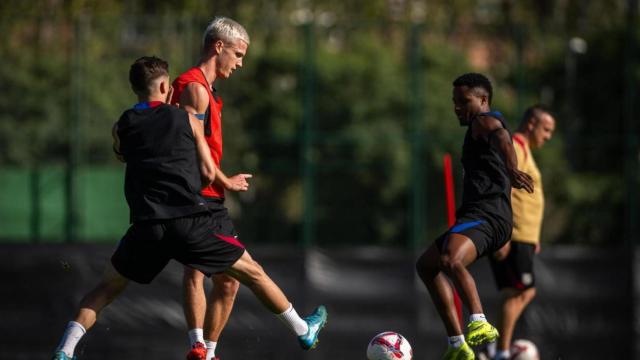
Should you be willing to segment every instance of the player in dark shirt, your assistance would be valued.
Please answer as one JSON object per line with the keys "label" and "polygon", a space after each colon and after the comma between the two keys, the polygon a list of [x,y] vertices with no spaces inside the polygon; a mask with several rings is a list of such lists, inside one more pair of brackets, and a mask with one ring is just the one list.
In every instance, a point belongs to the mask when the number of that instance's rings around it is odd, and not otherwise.
{"label": "player in dark shirt", "polygon": [[[449,347],[443,359],[474,359],[475,355],[469,345],[475,346],[494,341],[498,336],[497,330],[486,320],[474,280],[466,267],[481,257],[497,250],[509,240],[512,224],[510,197],[511,186],[533,192],[531,176],[517,170],[517,162],[510,135],[500,112],[491,111],[492,86],[489,80],[481,74],[469,73],[458,77],[453,83],[453,93],[454,111],[461,125],[468,127],[464,141],[462,156],[464,182],[462,203],[457,212],[457,223],[434,242],[417,261],[416,270],[426,286],[445,326],[448,336]],[[449,279],[454,283],[471,315],[467,327],[466,342],[462,331],[453,300],[453,294]]]}
{"label": "player in dark shirt", "polygon": [[327,313],[325,307],[320,305],[312,315],[304,319],[300,318],[282,291],[253,259],[237,239],[218,235],[215,231],[218,220],[201,196],[199,191],[214,181],[215,169],[202,127],[196,117],[183,110],[164,104],[172,97],[167,63],[155,57],[143,57],[134,62],[130,71],[130,83],[140,102],[125,112],[113,128],[114,150],[119,158],[127,164],[125,179],[125,194],[130,210],[131,225],[119,243],[101,282],[83,298],[74,321],[69,322],[60,343],[53,356],[54,360],[75,359],[74,352],[76,345],[89,328],[94,325],[101,310],[121,294],[130,280],[143,284],[150,283],[172,258],[207,275],[224,272],[249,287],[260,301],[295,333],[301,346],[307,350],[316,345],[319,332],[326,322]]}

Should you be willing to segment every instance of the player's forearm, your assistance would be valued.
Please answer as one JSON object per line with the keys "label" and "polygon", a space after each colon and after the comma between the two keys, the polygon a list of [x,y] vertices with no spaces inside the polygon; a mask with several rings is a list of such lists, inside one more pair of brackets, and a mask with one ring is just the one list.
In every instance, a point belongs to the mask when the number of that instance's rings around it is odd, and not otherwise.
{"label": "player's forearm", "polygon": [[518,169],[518,163],[517,158],[513,149],[513,144],[509,142],[505,142],[507,143],[502,144],[502,149],[503,147],[502,153],[505,160],[505,164],[507,168],[507,170],[512,171],[514,171]]}
{"label": "player's forearm", "polygon": [[216,166],[214,165],[216,172],[216,179],[215,177],[214,183],[223,187],[227,190],[230,186],[230,181],[228,177]]}
{"label": "player's forearm", "polygon": [[491,143],[493,147],[494,143],[503,159],[504,159],[506,170],[511,181],[512,188],[523,189],[532,194],[534,190],[533,181],[531,176],[517,169],[518,164],[517,157],[509,133],[505,130],[503,131],[499,131],[494,137],[495,141]]}
{"label": "player's forearm", "polygon": [[493,136],[492,140],[492,145],[497,149],[499,153],[502,157],[505,163],[506,169],[510,172],[516,171],[518,164],[517,157],[510,137],[508,131],[504,130],[500,130]]}
{"label": "player's forearm", "polygon": [[204,146],[198,146],[198,152],[200,165],[200,169],[202,182],[202,188],[209,186],[213,182],[214,182],[217,176],[216,172],[216,168],[214,163],[211,157],[208,147],[205,142]]}
{"label": "player's forearm", "polygon": [[201,172],[202,188],[209,186],[216,178],[216,167],[210,152],[208,145],[204,136],[204,133],[200,123],[194,116],[188,115],[191,127],[193,132],[199,164],[200,172]]}

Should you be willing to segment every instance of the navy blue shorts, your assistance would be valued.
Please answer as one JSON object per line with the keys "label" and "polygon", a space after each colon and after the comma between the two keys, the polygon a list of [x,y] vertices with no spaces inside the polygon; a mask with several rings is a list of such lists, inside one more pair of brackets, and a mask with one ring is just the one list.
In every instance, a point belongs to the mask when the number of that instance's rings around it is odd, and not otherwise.
{"label": "navy blue shorts", "polygon": [[174,219],[147,221],[132,224],[121,240],[111,259],[113,265],[120,274],[133,281],[145,284],[151,282],[162,270],[170,260],[174,259],[185,265],[196,269],[208,276],[215,273],[223,272],[235,263],[245,252],[244,245],[238,241],[233,225],[226,211],[210,211]]}
{"label": "navy blue shorts", "polygon": [[511,233],[511,227],[509,223],[502,226],[497,226],[494,221],[490,221],[486,218],[478,216],[468,216],[466,217],[459,217],[454,225],[446,232],[436,239],[436,244],[440,253],[443,253],[447,246],[449,235],[454,233],[463,235],[469,238],[474,244],[476,248],[478,258],[491,253],[501,248],[509,240]]}

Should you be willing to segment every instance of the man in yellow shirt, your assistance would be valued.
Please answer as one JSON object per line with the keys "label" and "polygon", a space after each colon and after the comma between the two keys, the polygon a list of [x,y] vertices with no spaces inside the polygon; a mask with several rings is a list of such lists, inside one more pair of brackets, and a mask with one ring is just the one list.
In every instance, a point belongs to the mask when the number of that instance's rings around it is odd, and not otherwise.
{"label": "man in yellow shirt", "polygon": [[490,258],[491,265],[497,285],[503,295],[498,326],[498,330],[501,336],[498,340],[496,349],[492,343],[489,347],[489,354],[495,360],[510,359],[510,345],[516,322],[525,308],[531,301],[535,295],[535,280],[533,270],[533,256],[540,251],[540,231],[543,218],[544,206],[544,196],[541,175],[530,150],[540,148],[551,138],[555,129],[555,119],[546,108],[540,105],[534,105],[526,110],[518,129],[514,133],[512,137],[518,164],[518,170],[525,172],[533,178],[534,186],[533,193],[514,188],[511,195],[513,215],[513,228],[511,240]]}

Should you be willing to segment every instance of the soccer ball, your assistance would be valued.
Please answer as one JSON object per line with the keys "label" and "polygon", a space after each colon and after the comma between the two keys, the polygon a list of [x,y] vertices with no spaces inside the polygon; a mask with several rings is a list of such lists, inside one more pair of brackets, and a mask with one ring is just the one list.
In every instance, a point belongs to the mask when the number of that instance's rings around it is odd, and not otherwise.
{"label": "soccer ball", "polygon": [[387,331],[374,336],[372,340],[369,342],[367,350],[367,360],[411,360],[413,356],[412,348],[407,340],[401,335],[395,332]]}
{"label": "soccer ball", "polygon": [[534,343],[528,340],[523,339],[519,339],[514,341],[511,347],[511,358],[514,360],[540,360],[539,354],[537,348]]}

